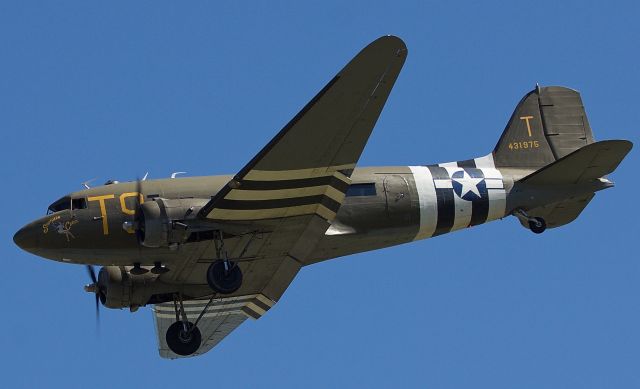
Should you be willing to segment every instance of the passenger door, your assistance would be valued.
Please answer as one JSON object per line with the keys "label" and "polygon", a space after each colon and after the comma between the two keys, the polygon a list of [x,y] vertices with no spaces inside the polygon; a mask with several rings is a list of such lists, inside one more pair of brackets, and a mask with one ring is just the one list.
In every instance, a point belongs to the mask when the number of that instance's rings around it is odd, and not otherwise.
{"label": "passenger door", "polygon": [[410,222],[411,214],[410,209],[411,205],[408,184],[405,178],[400,175],[387,175],[384,179],[383,184],[387,216],[393,224],[401,224]]}

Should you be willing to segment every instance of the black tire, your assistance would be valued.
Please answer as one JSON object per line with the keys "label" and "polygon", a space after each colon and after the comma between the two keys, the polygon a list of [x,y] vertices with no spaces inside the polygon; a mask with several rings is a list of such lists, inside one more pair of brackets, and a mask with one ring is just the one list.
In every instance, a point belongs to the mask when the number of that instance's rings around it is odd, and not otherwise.
{"label": "black tire", "polygon": [[184,331],[182,322],[174,322],[168,329],[166,333],[166,341],[170,349],[176,354],[183,356],[187,356],[196,352],[199,348],[201,344],[201,333],[197,327],[193,328],[193,327],[193,323],[189,322],[187,324],[188,329],[194,328],[190,332],[188,337],[183,337]]}
{"label": "black tire", "polygon": [[211,289],[222,294],[230,294],[238,290],[242,284],[242,273],[239,266],[230,261],[231,269],[227,272],[225,269],[225,265],[223,260],[217,260],[210,265],[207,271],[207,281]]}
{"label": "black tire", "polygon": [[530,230],[538,235],[546,230],[546,223],[544,219],[539,217],[534,217],[535,221],[531,220],[528,222]]}

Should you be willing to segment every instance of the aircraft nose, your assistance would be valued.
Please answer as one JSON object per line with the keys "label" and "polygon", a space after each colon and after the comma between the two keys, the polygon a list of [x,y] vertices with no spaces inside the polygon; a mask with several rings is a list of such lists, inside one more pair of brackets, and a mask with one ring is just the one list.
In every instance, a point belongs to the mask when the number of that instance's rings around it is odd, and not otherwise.
{"label": "aircraft nose", "polygon": [[30,224],[23,227],[16,232],[13,238],[15,244],[22,249],[26,251],[31,252],[37,247],[37,238],[36,229]]}

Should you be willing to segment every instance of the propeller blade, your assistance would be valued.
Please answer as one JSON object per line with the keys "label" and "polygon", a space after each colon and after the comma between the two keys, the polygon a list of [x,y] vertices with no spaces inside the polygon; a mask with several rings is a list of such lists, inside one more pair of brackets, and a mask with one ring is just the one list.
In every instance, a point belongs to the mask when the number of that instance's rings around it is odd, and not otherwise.
{"label": "propeller blade", "polygon": [[92,282],[97,285],[97,280],[96,275],[94,269],[92,265],[86,265],[86,268],[90,277]]}
{"label": "propeller blade", "polygon": [[86,265],[86,268],[90,278],[91,278],[92,284],[84,286],[86,291],[95,293],[95,298],[96,320],[96,328],[99,332],[100,310],[100,286],[97,279],[95,271],[92,265]]}
{"label": "propeller blade", "polygon": [[99,333],[100,325],[100,300],[99,293],[96,293],[95,297],[96,319],[96,328]]}

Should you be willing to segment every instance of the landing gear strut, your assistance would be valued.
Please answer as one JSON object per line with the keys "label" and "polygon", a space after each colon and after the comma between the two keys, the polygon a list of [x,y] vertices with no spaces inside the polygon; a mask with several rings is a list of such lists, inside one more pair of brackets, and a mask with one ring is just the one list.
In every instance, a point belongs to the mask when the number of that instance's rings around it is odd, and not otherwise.
{"label": "landing gear strut", "polygon": [[513,214],[521,220],[523,220],[527,222],[530,230],[536,234],[540,234],[546,230],[546,223],[544,219],[540,217],[532,217],[527,214],[524,210],[518,209]]}
{"label": "landing gear strut", "polygon": [[215,239],[218,258],[222,258],[215,261],[210,265],[207,271],[207,282],[211,289],[221,294],[230,294],[238,290],[242,284],[243,275],[239,266],[235,263],[229,260],[227,252],[224,248],[224,242],[222,232],[219,231]]}

